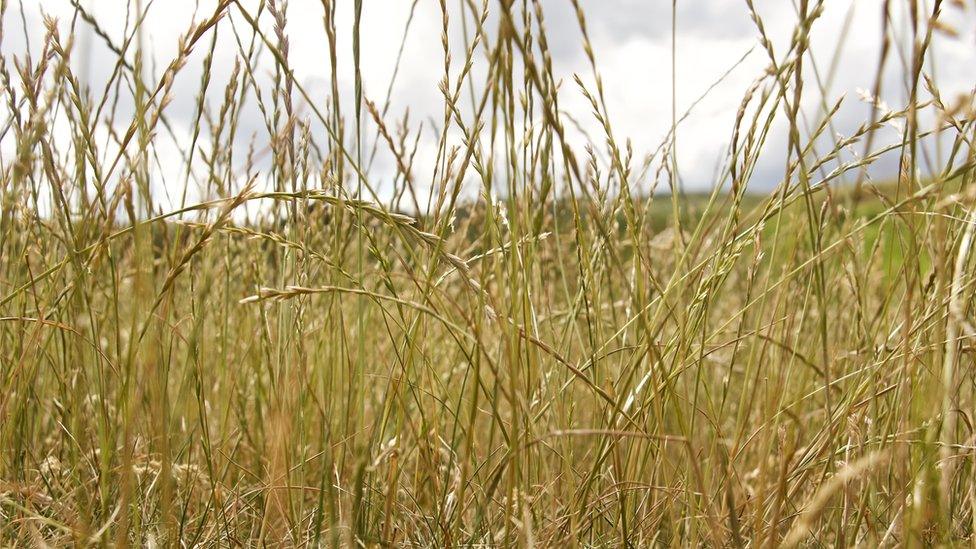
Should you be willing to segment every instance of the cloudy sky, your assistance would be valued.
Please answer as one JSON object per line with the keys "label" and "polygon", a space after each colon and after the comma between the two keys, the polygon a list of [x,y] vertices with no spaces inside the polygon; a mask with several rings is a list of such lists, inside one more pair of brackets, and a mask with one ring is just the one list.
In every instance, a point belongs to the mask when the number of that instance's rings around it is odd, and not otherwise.
{"label": "cloudy sky", "polygon": [[[677,0],[675,42],[675,107],[680,115],[726,72],[731,71],[698,105],[679,129],[677,149],[682,180],[688,189],[705,189],[714,184],[714,169],[728,145],[735,113],[746,89],[768,65],[766,54],[758,45],[758,33],[743,0]],[[630,138],[638,157],[655,149],[670,129],[672,114],[672,3],[667,0],[581,0],[606,91],[608,108],[619,140]],[[845,96],[835,130],[846,133],[867,119],[870,107],[858,97],[857,89],[872,89],[880,42],[882,0],[826,0],[824,13],[815,26],[810,45],[823,78],[835,67],[824,97],[808,72],[808,97],[803,109],[815,121],[821,98],[830,104]],[[408,107],[413,121],[438,120],[443,116],[443,101],[437,86],[443,75],[439,0],[417,0],[391,102],[390,118],[400,118]],[[381,105],[393,74],[400,42],[415,2],[411,0],[364,0],[362,62],[365,95]],[[592,82],[571,0],[541,0],[557,77],[562,78],[561,107],[588,129],[597,128],[588,106],[573,82],[574,73]],[[291,42],[290,58],[299,80],[316,101],[326,102],[330,70],[320,0],[290,0],[287,10],[287,28]],[[947,2],[942,19],[959,31],[957,38],[938,33],[933,44],[935,64],[928,67],[947,97],[972,89],[976,82],[976,9]],[[191,21],[203,19],[213,8],[212,0],[143,0],[149,6],[145,36],[158,65],[150,70],[158,76]],[[69,0],[12,0],[4,24],[3,51],[9,56],[37,50],[42,32],[42,13],[58,18],[63,33],[68,34],[74,11]],[[78,22],[76,68],[95,90],[101,90],[115,59],[84,22]],[[177,82],[170,114],[178,140],[188,139],[204,47],[196,51]],[[756,0],[756,5],[779,55],[785,52],[798,15],[791,0]],[[217,105],[239,48],[229,23],[246,33],[244,20],[239,15],[221,23],[216,53],[211,106]],[[121,42],[134,14],[126,13],[127,0],[81,0],[117,44]],[[346,55],[338,61],[343,95],[352,97],[351,40],[352,0],[338,0],[339,42]],[[760,165],[752,185],[759,190],[775,185],[781,177],[785,128],[774,125],[768,159]],[[902,60],[897,50],[890,61],[883,99],[894,108],[905,103]],[[464,38],[458,0],[447,0],[455,62],[463,56]],[[891,25],[902,50],[909,44],[903,3],[896,0]],[[266,132],[258,116],[246,121],[241,135]],[[434,134],[428,131],[420,146],[420,159],[434,151]],[[380,180],[392,167],[387,158],[370,175]],[[272,71],[273,61],[268,54],[262,60],[266,76]],[[270,34],[272,22],[265,12],[261,23]],[[258,1],[241,1],[254,14]],[[498,0],[489,0],[489,10],[496,10]],[[896,138],[897,130],[890,127],[888,138]],[[479,57],[476,70],[485,64]]]}

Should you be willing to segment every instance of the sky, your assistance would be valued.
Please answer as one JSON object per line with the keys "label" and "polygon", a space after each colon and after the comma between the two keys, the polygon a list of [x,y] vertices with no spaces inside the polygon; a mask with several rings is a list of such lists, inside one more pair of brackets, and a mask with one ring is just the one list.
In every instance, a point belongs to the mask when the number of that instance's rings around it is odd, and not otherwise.
{"label": "sky", "polygon": [[[629,139],[638,158],[656,149],[671,129],[673,111],[680,115],[696,104],[677,132],[676,148],[682,184],[689,190],[707,190],[716,184],[715,171],[728,149],[733,122],[744,92],[770,63],[744,0],[677,0],[675,14],[668,0],[580,0],[604,85],[611,122],[619,143]],[[362,27],[362,72],[365,96],[382,106],[393,74],[406,23],[415,9],[391,97],[388,119],[400,119],[409,108],[411,120],[435,126],[443,116],[443,98],[437,86],[444,75],[439,0],[397,0],[364,0]],[[871,107],[858,93],[874,86],[881,33],[882,0],[824,0],[824,10],[811,35],[811,49],[821,78],[834,74],[821,95],[809,67],[805,113],[815,121],[823,101],[830,105],[844,97],[833,131],[848,134],[868,118]],[[563,80],[559,106],[586,130],[600,134],[587,102],[573,82],[574,74],[592,86],[593,76],[586,57],[574,8],[570,0],[540,0],[556,75]],[[287,5],[287,30],[290,37],[290,60],[300,81],[314,101],[327,102],[330,70],[320,0],[292,0]],[[934,64],[927,68],[948,98],[976,87],[976,8],[945,1],[943,20],[958,31],[957,38],[938,32],[932,43]],[[148,7],[144,38],[157,66],[148,69],[158,77],[190,22],[202,19],[213,10],[213,0],[143,0]],[[44,15],[57,18],[63,35],[68,35],[74,11],[70,0],[13,0],[4,23],[3,52],[10,57],[38,51]],[[204,47],[195,52],[175,83],[173,104],[168,110],[178,142],[189,142]],[[85,23],[78,22],[76,69],[93,90],[102,90],[115,59]],[[894,108],[906,103],[901,57],[908,42],[904,2],[893,1],[892,30],[901,40],[888,66],[882,99]],[[786,50],[798,17],[792,0],[755,0],[755,5],[778,55]],[[772,189],[782,177],[787,127],[780,122],[772,128],[768,153],[762,159],[751,184],[758,191]],[[219,29],[209,104],[216,108],[239,48],[226,20]],[[132,23],[125,8],[129,0],[79,0],[118,44]],[[340,95],[352,98],[353,82],[351,56],[352,0],[338,0]],[[455,76],[463,53],[464,38],[458,0],[446,0],[451,19],[449,23]],[[418,162],[435,154],[436,134],[428,130],[420,139]],[[241,140],[266,131],[259,116],[245,117]],[[379,159],[370,176],[380,181],[391,176],[394,165],[391,158]],[[161,146],[162,165],[179,160],[176,148]],[[877,178],[894,174],[894,161],[887,159],[879,165]],[[879,142],[898,138],[897,127],[885,128]],[[273,68],[273,59],[266,54],[262,61],[266,82]],[[498,0],[489,0],[489,25],[494,24]],[[259,0],[242,0],[242,4],[254,14]],[[162,173],[163,186],[174,184],[175,175]],[[483,56],[475,60],[474,75],[485,66]],[[264,30],[271,33],[271,17],[261,19]],[[234,16],[231,21],[243,32],[244,20]],[[3,154],[10,154],[9,138],[3,142]],[[577,134],[573,144],[582,145],[582,134]]]}

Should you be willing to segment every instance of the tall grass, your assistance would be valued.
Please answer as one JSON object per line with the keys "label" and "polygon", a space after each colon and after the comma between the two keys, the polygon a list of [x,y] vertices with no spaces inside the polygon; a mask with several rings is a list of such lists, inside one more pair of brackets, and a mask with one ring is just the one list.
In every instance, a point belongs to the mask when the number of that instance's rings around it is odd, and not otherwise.
{"label": "tall grass", "polygon": [[[826,2],[797,0],[792,40],[777,50],[760,13],[747,1],[767,68],[746,91],[729,135],[727,153],[709,195],[687,195],[679,182],[682,112],[673,104],[671,132],[644,158],[614,128],[584,9],[571,0],[590,73],[572,78],[554,71],[543,3],[525,0],[440,2],[443,47],[442,118],[423,127],[437,144],[433,164],[417,165],[420,125],[390,108],[390,100],[368,96],[361,78],[361,43],[378,39],[361,26],[362,1],[353,3],[354,21],[339,20],[333,0],[321,1],[326,43],[309,45],[287,31],[289,12],[283,2],[212,1],[180,39],[174,58],[160,65],[142,34],[154,8],[135,0],[122,43],[78,3],[73,21],[46,19],[42,44],[0,57],[3,111],[0,199],[0,535],[3,545],[629,546],[924,545],[973,541],[976,524],[973,312],[976,136],[972,96],[942,97],[930,55],[933,36],[950,35],[960,2],[886,0],[876,7],[884,22],[869,118],[849,136],[834,128],[840,103],[826,91],[832,69],[817,66],[807,40]],[[170,138],[174,83],[190,67],[200,73],[188,141],[179,143],[179,161],[160,159],[161,143]],[[86,85],[75,60],[82,28],[115,53],[108,85]],[[290,49],[319,47],[332,73],[323,97],[295,78]],[[581,94],[601,132],[580,147],[576,122],[558,104],[566,93]],[[754,190],[756,168],[772,154],[783,154],[781,180],[768,194]],[[895,67],[908,100],[900,107],[881,107],[885,77]],[[230,42],[240,52],[228,79],[214,71],[214,48]],[[352,36],[353,94],[336,67],[349,56],[337,35]],[[892,183],[875,184],[874,166],[893,157],[900,169]],[[24,26],[17,3],[0,2],[4,31]],[[257,112],[264,136],[240,135],[248,112]],[[378,153],[394,167],[381,180],[370,167]],[[893,125],[902,131],[893,144],[873,137]],[[787,126],[786,143],[771,143],[775,123]]]}

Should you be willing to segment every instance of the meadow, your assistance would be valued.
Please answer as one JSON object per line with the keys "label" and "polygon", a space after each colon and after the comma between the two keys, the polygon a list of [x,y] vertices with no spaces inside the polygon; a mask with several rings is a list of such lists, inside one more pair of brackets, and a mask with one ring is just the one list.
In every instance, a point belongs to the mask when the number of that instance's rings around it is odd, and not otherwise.
{"label": "meadow", "polygon": [[[879,58],[864,61],[875,82],[863,122],[844,136],[833,125],[842,100],[824,89],[831,67],[819,66],[807,40],[825,6],[824,0],[798,0],[788,43],[773,45],[761,12],[745,0],[765,67],[744,90],[734,124],[714,127],[728,144],[707,190],[690,192],[681,185],[680,110],[656,150],[638,151],[614,128],[584,6],[569,0],[590,74],[558,74],[553,67],[546,3],[527,0],[440,1],[444,78],[433,91],[442,107],[441,119],[425,124],[387,106],[397,89],[362,91],[359,60],[361,0],[353,1],[354,20],[338,19],[332,0],[316,7],[327,40],[313,45],[288,31],[290,13],[282,2],[206,1],[170,58],[159,64],[142,37],[147,3],[132,0],[123,41],[76,1],[73,19],[43,19],[43,40],[0,56],[0,541],[3,546],[712,547],[964,545],[976,541],[975,311],[976,117],[972,94],[942,95],[930,49],[933,40],[959,40],[953,21],[971,21],[968,2],[885,0],[874,11],[885,18]],[[194,73],[190,134],[173,156],[159,152],[171,136],[175,82]],[[290,67],[295,48],[318,48],[332,71],[325,93],[312,92]],[[76,71],[82,28],[106,51],[107,82],[87,83]],[[578,123],[559,105],[566,93],[584,98],[597,129],[581,143]],[[1,42],[25,24],[18,2],[0,0]],[[752,179],[768,155],[780,155],[775,184],[763,189]],[[213,52],[222,43],[239,50],[228,77],[216,71]],[[419,125],[436,143],[434,161],[419,165]],[[341,83],[336,59],[350,59],[355,81]],[[382,177],[371,167],[379,154],[390,168]],[[883,85],[895,70],[896,89]]]}

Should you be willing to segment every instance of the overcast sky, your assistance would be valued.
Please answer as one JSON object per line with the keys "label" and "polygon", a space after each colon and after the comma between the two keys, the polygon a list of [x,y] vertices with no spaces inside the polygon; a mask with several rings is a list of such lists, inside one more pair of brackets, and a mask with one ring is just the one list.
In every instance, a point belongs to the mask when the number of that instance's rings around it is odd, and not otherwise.
{"label": "overcast sky", "polygon": [[[768,64],[766,53],[758,46],[758,34],[743,0],[678,0],[676,47],[676,109],[681,114],[740,59],[745,58],[695,109],[678,133],[678,155],[683,183],[691,190],[711,187],[715,167],[728,145],[735,113],[746,89]],[[672,112],[672,14],[669,0],[581,0],[606,90],[608,107],[618,140],[631,139],[638,157],[656,148],[670,128]],[[846,96],[835,130],[846,133],[867,119],[869,106],[858,97],[857,89],[872,89],[880,41],[881,0],[826,0],[824,14],[816,24],[810,43],[820,72],[825,76],[838,50],[836,73],[824,98],[830,103]],[[444,106],[437,86],[443,75],[439,0],[418,0],[393,94],[389,118],[399,118],[408,107],[413,121],[441,119]],[[362,64],[365,95],[381,105],[387,91],[412,0],[364,0]],[[561,107],[587,128],[596,129],[589,107],[572,81],[575,73],[592,82],[571,0],[541,0],[557,77],[562,78]],[[320,0],[291,0],[287,10],[291,60],[298,78],[317,101],[327,101],[329,67]],[[963,11],[946,2],[943,19],[959,31],[959,38],[937,35],[933,44],[936,79],[945,95],[953,97],[976,86],[976,13],[971,5]],[[214,1],[154,0],[148,11],[147,40],[159,65],[152,70],[158,76],[192,19],[201,19],[213,9]],[[42,12],[59,18],[63,33],[67,35],[73,11],[69,0],[13,0],[5,21],[3,49],[6,54],[23,55],[29,41],[36,53],[42,31]],[[170,111],[179,139],[188,139],[204,49],[200,47],[176,83],[176,96]],[[101,91],[114,61],[103,44],[80,23],[77,66],[94,90]],[[796,21],[794,3],[788,0],[756,0],[756,5],[779,55],[785,51]],[[238,48],[227,20],[221,23],[210,106],[218,105]],[[127,22],[126,0],[81,0],[117,44],[121,42]],[[340,84],[346,97],[352,97],[351,46],[352,0],[339,0]],[[775,126],[768,158],[759,166],[753,186],[766,189],[777,183],[782,172],[784,127]],[[905,103],[901,63],[896,52],[892,59],[883,99],[894,107]],[[451,14],[451,38],[455,61],[463,57],[463,39],[458,0],[446,0]],[[812,73],[808,72],[806,113],[815,120],[820,97]],[[246,121],[242,139],[266,131],[257,116]],[[905,36],[903,2],[895,1],[894,27]],[[434,150],[434,135],[429,131],[421,142],[420,159]],[[22,8],[29,33],[26,41],[18,17]],[[266,75],[272,71],[273,60],[266,54],[262,61]],[[381,180],[390,163],[375,168],[373,175]],[[270,32],[272,19],[265,14],[262,25]],[[243,19],[237,16],[232,21],[243,32]],[[254,11],[258,1],[246,1],[242,3]],[[497,0],[489,1],[489,10],[496,11]],[[483,58],[476,59],[476,69],[484,66]],[[895,138],[896,129],[889,128],[889,138]]]}

